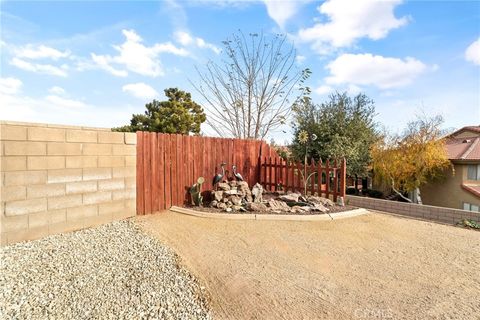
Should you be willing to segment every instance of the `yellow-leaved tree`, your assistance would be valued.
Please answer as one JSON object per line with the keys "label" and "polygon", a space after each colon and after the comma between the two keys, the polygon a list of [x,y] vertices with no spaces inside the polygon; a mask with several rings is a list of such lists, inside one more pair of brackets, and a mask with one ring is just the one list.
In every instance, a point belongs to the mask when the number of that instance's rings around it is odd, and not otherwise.
{"label": "yellow-leaved tree", "polygon": [[374,173],[376,178],[390,186],[394,192],[408,202],[414,202],[405,194],[413,192],[415,201],[421,204],[420,190],[420,186],[430,181],[444,177],[446,168],[453,168],[447,156],[445,147],[444,134],[441,128],[444,119],[440,116],[429,117],[423,116],[414,121],[408,123],[405,131],[399,135],[393,135],[385,134],[373,148],[372,153]]}

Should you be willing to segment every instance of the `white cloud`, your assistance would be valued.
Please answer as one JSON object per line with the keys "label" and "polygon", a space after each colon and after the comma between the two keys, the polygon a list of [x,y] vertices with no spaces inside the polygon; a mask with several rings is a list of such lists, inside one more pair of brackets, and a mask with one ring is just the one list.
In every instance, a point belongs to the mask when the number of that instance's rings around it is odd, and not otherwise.
{"label": "white cloud", "polygon": [[295,0],[281,0],[283,1],[275,0],[263,0],[267,9],[267,12],[271,19],[275,21],[279,27],[283,29],[285,25],[285,23],[297,13],[299,8],[307,1]]}
{"label": "white cloud", "polygon": [[45,98],[46,101],[53,104],[53,105],[60,106],[63,108],[86,108],[89,106],[88,105],[81,101],[65,98],[55,95],[47,95]]}
{"label": "white cloud", "polygon": [[0,78],[0,93],[5,94],[15,94],[19,92],[23,84],[21,80],[15,78],[9,77],[5,78]]}
{"label": "white cloud", "polygon": [[[99,68],[109,72],[115,76],[121,77],[125,77],[128,76],[128,72],[125,70],[120,70],[115,68],[110,65],[111,58],[108,56],[97,55],[93,53],[92,52],[91,57],[93,61]],[[88,64],[83,64],[83,66],[88,66]]]}
{"label": "white cloud", "polygon": [[297,63],[302,64],[306,59],[306,57],[302,55],[297,55],[296,58]]}
{"label": "white cloud", "polygon": [[466,49],[465,54],[465,59],[475,64],[476,65],[480,65],[480,38],[477,38],[479,39],[475,41]]}
{"label": "white cloud", "polygon": [[141,83],[134,83],[125,85],[122,87],[122,91],[125,92],[129,93],[138,98],[145,99],[149,100],[159,96],[158,92],[155,89],[148,85],[140,82]]}
{"label": "white cloud", "polygon": [[23,70],[38,73],[53,75],[57,76],[66,77],[67,75],[68,65],[64,64],[59,67],[49,64],[42,64],[29,62],[20,58],[14,57],[10,62],[10,64],[19,68]]}
{"label": "white cloud", "polygon": [[187,46],[193,43],[193,38],[188,32],[182,31],[177,31],[174,33],[174,37],[177,42],[184,46]]}
{"label": "white cloud", "polygon": [[318,94],[319,95],[326,95],[333,92],[334,90],[331,86],[325,85],[321,85],[321,86],[315,89],[314,88],[314,92]]}
{"label": "white cloud", "polygon": [[67,50],[63,52],[58,50],[54,48],[48,47],[44,45],[40,45],[36,46],[30,44],[23,47],[15,48],[14,51],[17,57],[21,58],[34,59],[49,59],[56,60],[70,56],[70,52]]}
{"label": "white cloud", "polygon": [[212,44],[207,42],[203,39],[199,37],[195,37],[185,31],[176,31],[174,34],[174,40],[184,46],[195,46],[199,48],[204,48],[212,50],[214,53],[218,54],[222,51],[219,48]]}
{"label": "white cloud", "polygon": [[404,59],[392,58],[369,54],[343,54],[328,64],[326,68],[330,70],[330,76],[326,78],[327,83],[331,85],[336,84],[367,85],[372,85],[384,89],[404,86],[409,84],[418,76],[428,69],[426,65],[420,61],[410,57]]}
{"label": "white cloud", "polygon": [[395,17],[394,12],[395,7],[400,4],[402,0],[381,1],[375,0],[364,0],[360,1],[342,0],[327,0],[317,8],[320,13],[328,17],[328,22],[322,23],[317,23],[312,27],[298,30],[298,38],[302,41],[312,43],[312,48],[320,53],[328,52],[332,47],[336,48],[352,46],[356,40],[366,37],[375,40],[381,39],[387,36],[391,30],[403,26],[408,23],[408,17],[403,17],[399,18]]}
{"label": "white cloud", "polygon": [[64,89],[58,86],[54,86],[52,87],[48,90],[49,92],[50,93],[56,95],[63,95],[67,92]]}
{"label": "white cloud", "polygon": [[[5,94],[0,91],[0,119],[18,121],[65,124],[75,125],[109,127],[124,125],[130,118],[132,113],[138,113],[139,110],[127,105],[119,106],[103,106],[93,105],[77,100],[64,98],[52,95],[48,95],[44,97],[32,97],[25,95]],[[95,117],[86,117],[85,114],[95,114]]]}
{"label": "white cloud", "polygon": [[[113,48],[119,53],[116,56],[91,54],[92,60],[102,69],[106,70],[114,75],[123,77],[128,75],[128,71],[134,72],[142,75],[155,77],[165,75],[158,56],[162,53],[169,53],[181,56],[186,56],[190,53],[182,48],[178,48],[169,42],[163,43],[157,43],[150,47],[143,45],[143,39],[133,30],[121,30],[126,39],[124,43],[120,45],[114,45]],[[128,69],[126,70],[118,69],[119,66]],[[111,66],[116,65],[117,67]]]}

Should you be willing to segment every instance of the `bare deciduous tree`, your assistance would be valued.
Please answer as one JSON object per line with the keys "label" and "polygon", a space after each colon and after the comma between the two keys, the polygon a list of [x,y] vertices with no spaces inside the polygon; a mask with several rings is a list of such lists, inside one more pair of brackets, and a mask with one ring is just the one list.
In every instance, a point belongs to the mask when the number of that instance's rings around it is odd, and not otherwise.
{"label": "bare deciduous tree", "polygon": [[250,34],[246,36],[240,32],[223,42],[225,58],[219,63],[207,62],[206,70],[201,71],[197,68],[200,79],[199,83],[191,83],[203,97],[207,105],[207,123],[221,136],[232,136],[238,138],[264,139],[267,133],[285,123],[290,112],[292,104],[302,95],[310,89],[304,86],[304,82],[311,73],[309,69],[299,70],[296,66],[296,52],[294,48],[287,40],[286,36],[278,34],[269,39],[262,34]]}

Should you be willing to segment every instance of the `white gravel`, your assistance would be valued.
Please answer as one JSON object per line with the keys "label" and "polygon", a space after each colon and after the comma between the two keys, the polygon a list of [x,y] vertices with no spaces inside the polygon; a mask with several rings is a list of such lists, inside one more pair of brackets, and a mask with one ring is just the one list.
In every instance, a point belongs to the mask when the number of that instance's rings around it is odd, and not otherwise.
{"label": "white gravel", "polygon": [[141,231],[131,221],[123,221],[81,231],[48,237],[40,240],[12,245],[0,249],[0,319],[196,319],[211,319],[206,302],[204,290],[192,276],[177,263],[177,257],[172,251]]}

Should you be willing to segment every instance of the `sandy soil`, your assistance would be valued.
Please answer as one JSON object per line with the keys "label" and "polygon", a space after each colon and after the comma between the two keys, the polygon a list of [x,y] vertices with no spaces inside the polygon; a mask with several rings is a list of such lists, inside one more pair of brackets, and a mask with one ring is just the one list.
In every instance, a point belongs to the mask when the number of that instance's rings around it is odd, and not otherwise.
{"label": "sandy soil", "polygon": [[375,213],[342,220],[311,222],[207,219],[172,213],[163,213],[138,218],[143,228],[174,249],[181,257],[184,263],[206,286],[210,294],[211,306],[216,319],[480,319],[480,232]]}

